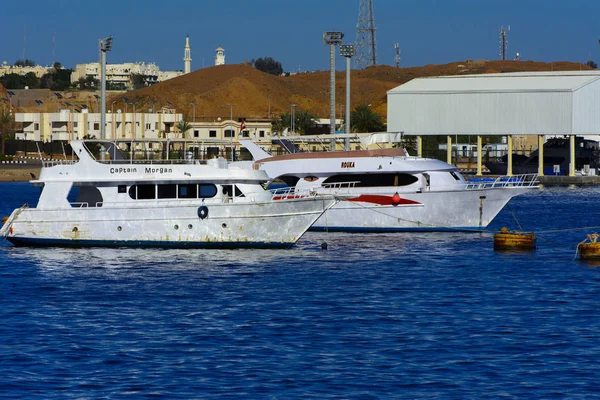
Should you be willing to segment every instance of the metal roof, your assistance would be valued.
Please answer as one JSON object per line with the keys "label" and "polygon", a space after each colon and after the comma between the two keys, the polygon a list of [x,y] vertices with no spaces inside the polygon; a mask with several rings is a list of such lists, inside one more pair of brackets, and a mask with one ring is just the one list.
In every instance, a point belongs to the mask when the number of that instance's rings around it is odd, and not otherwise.
{"label": "metal roof", "polygon": [[573,92],[600,79],[600,71],[561,71],[559,72],[527,72],[448,76],[417,78],[388,91],[388,94],[415,94],[438,93],[475,93],[488,92],[492,93],[505,92]]}

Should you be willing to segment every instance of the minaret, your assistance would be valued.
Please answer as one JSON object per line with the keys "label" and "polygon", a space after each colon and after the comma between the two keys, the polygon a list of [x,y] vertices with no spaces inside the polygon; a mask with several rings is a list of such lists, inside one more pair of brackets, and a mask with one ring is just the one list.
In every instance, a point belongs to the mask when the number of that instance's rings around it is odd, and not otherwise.
{"label": "minaret", "polygon": [[186,42],[184,52],[184,72],[185,74],[190,73],[191,69],[191,62],[192,60],[191,55],[191,51],[189,41],[189,37],[190,36],[186,35]]}
{"label": "minaret", "polygon": [[215,65],[223,65],[225,64],[225,60],[224,49],[220,47],[219,46],[216,50],[215,61]]}

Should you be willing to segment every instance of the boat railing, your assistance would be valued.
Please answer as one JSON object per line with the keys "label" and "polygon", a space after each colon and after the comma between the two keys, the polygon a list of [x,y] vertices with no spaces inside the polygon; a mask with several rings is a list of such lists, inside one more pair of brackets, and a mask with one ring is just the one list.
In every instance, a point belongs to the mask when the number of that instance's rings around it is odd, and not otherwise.
{"label": "boat railing", "polygon": [[273,201],[274,200],[281,200],[302,197],[306,197],[301,195],[300,195],[296,192],[295,187],[280,187],[282,188],[269,189],[269,192],[271,192]]}
{"label": "boat railing", "polygon": [[58,165],[72,165],[78,163],[78,160],[46,160],[48,161],[43,161],[42,164],[43,168],[47,168],[52,167]]}
{"label": "boat railing", "polygon": [[533,187],[538,185],[538,174],[521,174],[523,175],[506,176],[502,176],[494,178],[477,178],[476,180],[472,180],[467,183],[466,188],[471,190],[476,189],[511,187]]}
{"label": "boat railing", "polygon": [[348,193],[353,189],[354,189],[357,183],[360,183],[360,181],[350,181],[348,182],[325,183],[321,184],[322,189],[337,193]]}
{"label": "boat railing", "polygon": [[202,160],[192,159],[188,160],[184,159],[135,159],[131,160],[129,159],[127,160],[98,160],[96,161],[102,164],[115,165],[138,164],[175,165],[181,164],[194,165],[206,165],[209,160]]}

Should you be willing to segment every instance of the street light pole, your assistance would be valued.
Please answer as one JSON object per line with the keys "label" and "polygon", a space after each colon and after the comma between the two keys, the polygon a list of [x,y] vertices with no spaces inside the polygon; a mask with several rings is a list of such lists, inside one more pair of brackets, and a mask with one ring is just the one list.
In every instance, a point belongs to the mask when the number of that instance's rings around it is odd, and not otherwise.
{"label": "street light pole", "polygon": [[100,135],[102,139],[106,139],[106,100],[106,52],[111,50],[113,37],[109,35],[109,37],[99,40],[99,44],[101,64],[101,127],[101,131]]}
{"label": "street light pole", "polygon": [[231,161],[234,161],[234,157],[233,155],[234,151],[233,144],[233,125],[232,110],[235,105],[236,104],[228,104],[228,105],[230,108],[230,139],[232,151],[231,152]]}
{"label": "street light pole", "polygon": [[[335,101],[335,45],[341,45],[344,34],[341,32],[325,32],[323,36],[324,43],[330,45],[330,132],[332,135],[335,134],[335,116],[336,112]],[[331,146],[331,150],[335,150],[335,139],[332,138],[330,146]]]}
{"label": "street light pole", "polygon": [[[345,132],[346,134],[350,133],[350,108],[351,110],[350,101],[350,63],[351,57],[355,56],[355,49],[354,45],[340,45],[340,54],[346,58],[346,102],[345,107],[346,111],[345,118]],[[350,150],[350,138],[345,138],[344,142],[344,146],[346,151]]]}
{"label": "street light pole", "polygon": [[7,91],[7,93],[9,97],[9,103],[10,101],[9,110],[11,117],[13,113],[12,108],[12,96],[16,95],[15,94],[15,93],[11,91]]}
{"label": "street light pole", "polygon": [[296,108],[297,104],[291,104],[290,107],[291,105],[290,126],[290,134],[293,136],[295,133],[295,106]]}
{"label": "street light pole", "polygon": [[196,111],[196,104],[194,103],[189,104],[192,105],[193,111],[193,122],[195,123],[196,114],[195,109]]}
{"label": "street light pole", "polygon": [[116,129],[115,119],[114,112],[114,105],[116,102],[117,101],[113,101],[111,104],[111,137],[113,140],[116,139],[115,131]]}

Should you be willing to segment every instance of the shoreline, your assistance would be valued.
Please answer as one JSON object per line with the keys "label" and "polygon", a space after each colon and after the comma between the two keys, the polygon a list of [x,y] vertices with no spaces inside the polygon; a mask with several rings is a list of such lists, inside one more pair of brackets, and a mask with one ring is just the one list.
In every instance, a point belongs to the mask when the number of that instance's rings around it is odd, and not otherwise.
{"label": "shoreline", "polygon": [[27,182],[33,179],[31,175],[33,173],[37,179],[40,175],[41,165],[32,165],[22,164],[20,165],[2,165],[0,168],[0,182]]}

